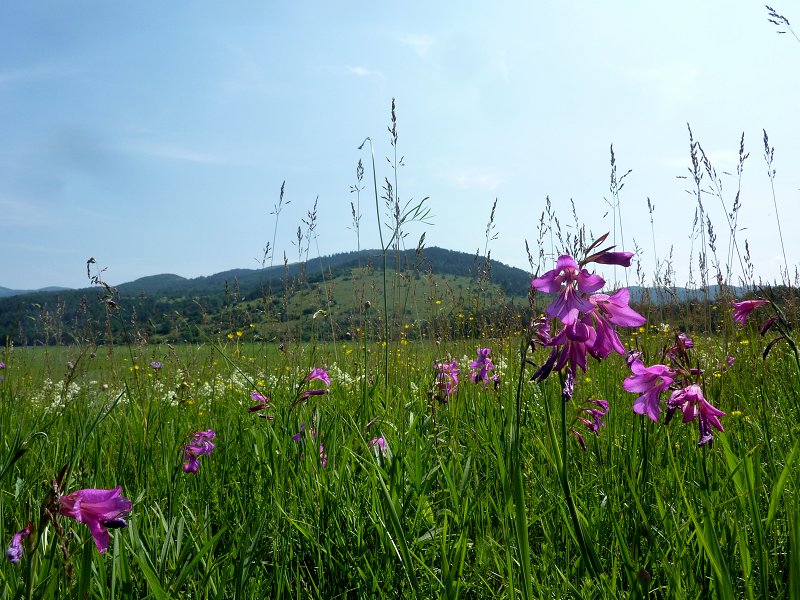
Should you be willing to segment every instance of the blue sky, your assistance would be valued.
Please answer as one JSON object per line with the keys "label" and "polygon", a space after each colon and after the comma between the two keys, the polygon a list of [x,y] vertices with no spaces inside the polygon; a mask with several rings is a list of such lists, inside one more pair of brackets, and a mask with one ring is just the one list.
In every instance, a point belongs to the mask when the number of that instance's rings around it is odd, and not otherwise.
{"label": "blue sky", "polygon": [[[792,225],[800,220],[800,121],[796,115],[800,92],[800,44],[768,23],[764,6],[757,2],[555,2],[440,3],[154,2],[120,3],[78,1],[6,3],[0,9],[0,215],[1,287],[87,286],[85,260],[94,256],[112,285],[167,271],[191,278],[233,268],[256,267],[276,227],[272,210],[284,179],[288,204],[279,217],[275,261],[296,260],[295,233],[318,196],[318,222],[311,256],[357,248],[349,211],[357,161],[369,155],[356,149],[366,136],[374,138],[379,180],[391,174],[384,157],[392,152],[387,131],[391,99],[397,100],[400,200],[428,198],[434,224],[407,229],[411,248],[424,230],[427,244],[471,252],[484,247],[484,232],[494,198],[498,198],[493,258],[527,269],[524,239],[536,248],[538,221],[549,195],[563,226],[571,226],[571,198],[581,221],[596,234],[609,230],[609,145],[614,144],[619,174],[632,170],[620,195],[626,249],[641,248],[640,260],[648,278],[672,249],[678,285],[685,282],[700,242],[689,240],[697,202],[680,178],[690,165],[687,121],[723,180],[723,198],[729,210],[738,186],[735,172],[741,133],[749,153],[742,180],[739,242],[748,240],[757,275],[775,279],[783,262],[769,180],[763,156],[762,128],[775,148],[775,188],[790,271],[799,263],[800,241]],[[724,261],[730,232],[719,197],[704,198]],[[361,198],[362,247],[378,246],[376,218],[366,189]],[[797,3],[774,7],[800,23]],[[647,196],[655,206],[653,235],[647,208]]]}

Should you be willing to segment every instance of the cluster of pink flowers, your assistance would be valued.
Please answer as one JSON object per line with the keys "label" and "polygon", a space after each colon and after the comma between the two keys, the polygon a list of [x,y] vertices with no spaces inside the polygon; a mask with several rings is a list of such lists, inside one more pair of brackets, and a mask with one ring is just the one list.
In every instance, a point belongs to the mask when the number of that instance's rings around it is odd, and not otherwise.
{"label": "cluster of pink flowers", "polygon": [[698,382],[703,373],[700,368],[692,368],[688,352],[695,346],[690,338],[682,333],[676,333],[675,342],[665,353],[666,364],[658,364],[645,367],[638,352],[629,353],[628,362],[633,375],[624,380],[623,387],[626,391],[639,394],[633,405],[634,413],[646,415],[654,421],[658,421],[661,413],[661,394],[670,390],[670,396],[666,401],[666,413],[665,424],[672,419],[676,410],[681,410],[684,423],[697,420],[700,434],[698,445],[713,444],[712,427],[721,432],[725,430],[719,420],[725,413],[710,404],[705,398]]}
{"label": "cluster of pink flowers", "polygon": [[[628,252],[612,252],[607,250],[588,255],[580,264],[570,255],[560,256],[554,269],[533,280],[532,287],[548,294],[559,293],[546,310],[547,317],[560,320],[563,328],[554,335],[550,336],[550,326],[546,319],[540,319],[534,326],[534,338],[530,344],[552,348],[550,354],[545,363],[538,368],[533,377],[536,381],[543,381],[553,370],[560,371],[566,367],[573,375],[579,369],[586,371],[587,353],[597,359],[604,359],[612,353],[625,354],[625,349],[616,332],[615,326],[634,327],[645,323],[646,319],[629,307],[630,293],[625,287],[610,295],[597,293],[606,283],[599,275],[588,272],[583,266],[591,262],[629,267],[633,254]],[[604,235],[590,247],[589,252],[605,240]]]}

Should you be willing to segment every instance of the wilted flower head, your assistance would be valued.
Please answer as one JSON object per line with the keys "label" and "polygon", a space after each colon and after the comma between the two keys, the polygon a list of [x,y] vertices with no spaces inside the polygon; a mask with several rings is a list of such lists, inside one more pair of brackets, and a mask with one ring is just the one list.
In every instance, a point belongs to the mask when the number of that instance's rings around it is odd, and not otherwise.
{"label": "wilted flower head", "polygon": [[711,426],[722,432],[724,430],[718,418],[726,414],[710,404],[704,397],[700,386],[693,384],[671,393],[668,403],[668,415],[667,420],[669,420],[676,409],[680,409],[683,414],[683,422],[686,423],[698,418],[700,437],[698,445],[702,445],[713,442]]}
{"label": "wilted flower head", "polygon": [[768,303],[768,300],[760,299],[748,300],[737,302],[733,302],[730,304],[734,307],[733,319],[737,324],[744,325],[749,314],[758,308]]}
{"label": "wilted flower head", "polygon": [[23,552],[23,548],[22,544],[24,539],[28,537],[33,532],[33,525],[29,522],[26,527],[14,534],[10,543],[6,551],[6,555],[8,559],[12,564],[16,564],[20,562]]}
{"label": "wilted flower head", "polygon": [[552,318],[558,317],[565,325],[573,324],[578,318],[580,312],[590,312],[594,306],[587,300],[580,296],[578,292],[585,294],[590,294],[602,288],[605,282],[601,277],[595,274],[591,274],[585,269],[581,269],[573,257],[564,255],[558,258],[556,268],[533,280],[531,286],[540,291],[550,294],[560,292],[546,310],[546,315]]}
{"label": "wilted flower head", "polygon": [[471,372],[471,381],[478,383],[482,382],[485,386],[489,379],[488,372],[494,370],[494,366],[489,355],[491,354],[491,348],[478,348],[477,350],[478,358],[469,365]]}
{"label": "wilted flower head", "polygon": [[215,448],[215,444],[211,440],[215,438],[215,433],[212,429],[195,433],[190,442],[184,449],[184,460],[186,461],[183,466],[183,470],[188,473],[196,474],[199,467],[199,456],[210,455]]}
{"label": "wilted flower head", "polygon": [[88,526],[99,552],[103,553],[107,550],[109,543],[109,535],[107,529],[128,526],[123,517],[128,515],[132,507],[131,501],[121,495],[121,486],[111,489],[83,489],[61,496],[57,499],[60,514],[70,517]]}

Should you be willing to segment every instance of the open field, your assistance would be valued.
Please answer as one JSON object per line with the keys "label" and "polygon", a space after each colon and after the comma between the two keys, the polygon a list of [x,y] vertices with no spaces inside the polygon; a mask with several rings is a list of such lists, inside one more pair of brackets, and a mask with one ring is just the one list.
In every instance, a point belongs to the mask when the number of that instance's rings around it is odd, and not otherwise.
{"label": "open field", "polygon": [[[3,561],[0,577],[4,597],[164,598],[169,597],[395,597],[404,590],[420,597],[798,597],[800,521],[798,459],[798,368],[787,345],[779,345],[763,361],[764,340],[751,322],[731,332],[694,335],[693,361],[705,371],[696,377],[710,403],[726,413],[712,443],[698,447],[697,423],[655,422],[631,409],[637,394],[624,391],[621,384],[632,372],[616,353],[577,372],[572,400],[562,400],[564,376],[529,382],[536,368],[529,362],[521,372],[520,349],[534,329],[501,339],[394,339],[388,347],[358,338],[339,343],[261,344],[246,329],[216,343],[172,346],[10,348],[5,351],[0,403],[0,536],[7,541],[29,521],[33,527],[18,565]],[[87,527],[59,512],[56,498],[85,488],[111,489],[118,485],[131,501],[126,528],[111,529],[108,550],[100,554]],[[619,331],[626,348],[640,348],[645,365],[664,361],[664,349],[676,342],[675,332],[655,323]],[[478,347],[489,347],[498,382],[470,382],[470,366]],[[194,432],[214,430],[213,452],[200,454],[197,473],[184,471]],[[608,400],[608,411],[596,436],[580,421],[591,398]],[[457,360],[458,385],[446,402],[434,364]],[[539,346],[525,356],[540,366],[549,351]],[[324,366],[331,385],[306,375]],[[302,398],[310,388],[328,392]],[[584,452],[572,429],[586,440]]]}

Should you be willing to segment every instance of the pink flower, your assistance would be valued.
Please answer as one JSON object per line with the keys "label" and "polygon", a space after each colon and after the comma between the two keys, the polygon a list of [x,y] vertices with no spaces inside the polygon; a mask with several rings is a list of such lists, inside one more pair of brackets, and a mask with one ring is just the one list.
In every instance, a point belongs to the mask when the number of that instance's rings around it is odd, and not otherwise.
{"label": "pink flower", "polygon": [[458,378],[459,370],[457,361],[452,361],[452,363],[443,362],[434,364],[434,368],[436,372],[435,381],[435,395],[442,403],[447,403],[452,395],[456,392],[458,385]]}
{"label": "pink flower", "polygon": [[308,376],[303,381],[308,381],[317,380],[321,381],[327,386],[325,387],[330,387],[330,378],[326,370],[319,368],[314,368]]}
{"label": "pink flower", "polygon": [[385,457],[388,457],[389,449],[388,444],[384,437],[374,437],[369,443],[369,449],[375,449],[376,453],[379,452]]}
{"label": "pink flower", "polygon": [[748,300],[737,302],[733,302],[730,304],[734,307],[733,321],[743,326],[746,322],[747,318],[751,312],[768,303],[768,301],[763,299],[758,299],[756,300]]}
{"label": "pink flower", "polygon": [[628,288],[622,288],[611,295],[601,294],[594,294],[588,299],[595,307],[597,312],[601,314],[605,320],[617,326],[630,327],[637,327],[642,325],[647,321],[644,317],[629,307],[630,295]]}
{"label": "pink flower", "polygon": [[478,358],[469,365],[471,372],[471,381],[478,383],[482,382],[485,386],[489,379],[488,372],[494,369],[494,366],[489,355],[491,354],[491,348],[478,348],[477,350]]}
{"label": "pink flower", "polygon": [[675,372],[665,365],[656,365],[646,368],[640,360],[635,360],[631,365],[633,376],[626,378],[623,382],[623,388],[627,391],[641,394],[634,402],[634,412],[638,414],[646,414],[653,420],[657,422],[660,414],[659,394],[670,387],[674,380]]}
{"label": "pink flower", "polygon": [[581,268],[572,256],[564,255],[558,258],[556,268],[533,280],[531,285],[538,290],[550,294],[559,292],[559,294],[546,310],[546,314],[551,318],[558,317],[566,326],[576,322],[580,312],[590,312],[594,307],[591,303],[579,295],[579,292],[585,294],[592,293],[602,288],[605,283],[601,277]]}
{"label": "pink flower", "polygon": [[185,446],[184,451],[184,460],[186,461],[183,466],[183,470],[188,473],[196,474],[199,467],[199,456],[210,455],[215,448],[215,444],[211,440],[215,438],[215,432],[211,430],[197,432],[194,434],[190,443]]}
{"label": "pink flower", "polygon": [[672,393],[668,402],[669,416],[678,408],[682,411],[684,424],[698,418],[700,434],[699,446],[713,442],[711,426],[722,432],[724,430],[718,418],[726,414],[710,404],[704,397],[700,386],[693,384]]}
{"label": "pink flower", "polygon": [[10,543],[6,551],[6,555],[8,559],[12,564],[16,564],[20,562],[23,552],[22,541],[32,533],[33,529],[33,525],[29,522],[26,527],[14,534]]}
{"label": "pink flower", "polygon": [[600,399],[591,399],[587,401],[587,405],[580,410],[588,417],[581,416],[577,419],[582,423],[591,431],[597,435],[599,432],[599,428],[606,425],[602,418],[608,413],[608,401]]}
{"label": "pink flower", "polygon": [[88,526],[99,552],[103,553],[107,550],[109,543],[108,528],[118,528],[127,526],[124,517],[130,512],[132,505],[130,500],[121,496],[121,486],[111,489],[82,489],[69,494],[60,496],[57,501],[59,505],[59,513],[72,518]]}

